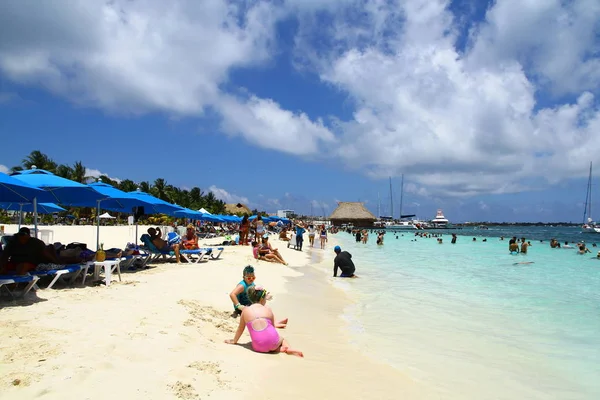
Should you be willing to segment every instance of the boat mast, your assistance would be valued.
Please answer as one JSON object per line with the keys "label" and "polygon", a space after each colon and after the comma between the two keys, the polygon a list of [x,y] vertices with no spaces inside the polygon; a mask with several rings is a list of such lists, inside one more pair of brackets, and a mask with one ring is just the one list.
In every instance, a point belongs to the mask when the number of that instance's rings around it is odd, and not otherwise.
{"label": "boat mast", "polygon": [[391,213],[392,221],[394,218],[393,199],[392,188],[392,181],[390,176],[389,180],[390,188],[390,201]]}
{"label": "boat mast", "polygon": [[400,203],[400,214],[399,218],[402,219],[403,201],[403,188],[404,178],[404,174],[402,174],[401,183]]}
{"label": "boat mast", "polygon": [[591,196],[592,174],[592,162],[590,162],[590,167],[587,187],[585,205],[584,204],[584,209],[583,224],[587,223],[587,217],[591,218]]}
{"label": "boat mast", "polygon": [[378,202],[377,215],[377,219],[380,219],[381,214],[380,207],[381,209],[381,204],[380,195],[378,191]]}

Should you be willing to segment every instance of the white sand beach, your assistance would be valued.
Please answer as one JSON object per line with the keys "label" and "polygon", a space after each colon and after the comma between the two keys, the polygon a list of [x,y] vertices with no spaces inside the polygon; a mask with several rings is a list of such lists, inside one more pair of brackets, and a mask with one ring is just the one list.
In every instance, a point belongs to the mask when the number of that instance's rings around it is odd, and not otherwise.
{"label": "white sand beach", "polygon": [[[57,284],[56,289],[33,291],[24,300],[0,302],[1,341],[0,346],[0,399],[229,399],[233,398],[300,399],[370,399],[425,398],[426,389],[400,372],[363,355],[349,343],[340,314],[351,299],[330,284],[320,268],[312,268],[322,260],[331,266],[333,242],[325,251],[305,247],[303,253],[285,248],[285,243],[275,239],[272,244],[280,249],[289,266],[253,260],[250,246],[227,246],[220,259],[194,264],[157,263],[149,269],[123,274],[122,283],[117,280],[109,286],[78,283],[70,289]],[[303,351],[305,359],[283,354],[259,354],[251,350],[249,334],[245,332],[238,346],[225,344],[223,340],[232,338],[238,323],[231,315],[232,307],[228,294],[241,278],[242,268],[249,263],[255,266],[258,284],[266,287],[275,296],[270,304],[277,318],[290,317],[288,328],[279,332],[295,347]],[[95,229],[86,237],[82,232],[93,227],[54,227],[54,241],[95,243]],[[105,247],[121,247],[132,238],[129,227],[101,227]],[[221,242],[223,237],[199,241],[208,244]],[[146,230],[140,226],[139,235]]]}

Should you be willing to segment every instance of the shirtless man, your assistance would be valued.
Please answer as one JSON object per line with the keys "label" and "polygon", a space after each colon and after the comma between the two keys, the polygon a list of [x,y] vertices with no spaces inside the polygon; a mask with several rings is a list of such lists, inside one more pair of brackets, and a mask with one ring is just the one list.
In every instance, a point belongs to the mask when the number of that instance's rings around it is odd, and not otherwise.
{"label": "shirtless man", "polygon": [[149,228],[147,231],[150,236],[151,241],[158,250],[165,252],[173,250],[175,254],[177,263],[180,263],[180,254],[179,252],[180,248],[179,244],[170,245],[162,238],[162,234],[159,227],[155,228]]}
{"label": "shirtless man", "polygon": [[527,243],[525,238],[523,237],[521,240],[521,246],[520,250],[521,254],[527,254],[527,250],[528,250],[529,243]]}

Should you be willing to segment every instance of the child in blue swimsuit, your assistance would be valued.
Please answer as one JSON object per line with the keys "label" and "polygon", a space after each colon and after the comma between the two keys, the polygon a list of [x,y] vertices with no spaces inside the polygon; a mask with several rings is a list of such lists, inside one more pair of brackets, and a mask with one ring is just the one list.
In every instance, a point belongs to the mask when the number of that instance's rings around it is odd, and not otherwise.
{"label": "child in blue swimsuit", "polygon": [[248,288],[254,286],[255,276],[254,267],[249,265],[244,268],[243,273],[243,278],[236,286],[229,295],[232,302],[234,306],[235,313],[239,315],[242,311],[245,306],[250,306],[252,303],[248,297]]}

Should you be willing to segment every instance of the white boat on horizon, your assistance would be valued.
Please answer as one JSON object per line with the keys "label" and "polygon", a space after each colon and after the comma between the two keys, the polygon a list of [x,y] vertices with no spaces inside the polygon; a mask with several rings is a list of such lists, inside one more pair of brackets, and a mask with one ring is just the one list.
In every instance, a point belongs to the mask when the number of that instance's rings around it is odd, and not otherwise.
{"label": "white boat on horizon", "polygon": [[438,209],[436,215],[436,217],[430,221],[431,226],[429,227],[434,228],[438,228],[438,229],[447,227],[449,223],[449,221],[444,215],[442,209]]}
{"label": "white boat on horizon", "polygon": [[591,209],[592,203],[592,162],[590,162],[590,165],[588,181],[584,211],[582,229],[582,233],[600,233],[600,228],[593,220],[591,216],[592,208]]}

